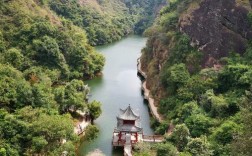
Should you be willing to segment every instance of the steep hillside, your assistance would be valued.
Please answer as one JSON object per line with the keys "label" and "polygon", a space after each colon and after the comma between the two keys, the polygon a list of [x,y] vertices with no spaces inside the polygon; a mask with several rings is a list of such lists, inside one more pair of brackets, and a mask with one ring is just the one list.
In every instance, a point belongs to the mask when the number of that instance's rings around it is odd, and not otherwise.
{"label": "steep hillside", "polygon": [[113,42],[128,34],[132,31],[132,27],[134,23],[134,21],[131,17],[126,6],[121,2],[117,0],[103,1],[78,1],[74,0],[66,1],[54,0],[47,3],[53,11],[55,11],[58,15],[62,16],[67,19],[71,20],[74,24],[80,26],[86,31],[88,35],[89,43],[93,45],[100,45]]}
{"label": "steep hillside", "polygon": [[217,64],[219,59],[222,57],[228,56],[229,51],[234,51],[243,54],[246,48],[247,41],[252,38],[252,32],[250,28],[250,25],[247,19],[247,15],[251,8],[249,1],[232,1],[224,0],[220,1],[216,0],[217,1],[206,1],[198,4],[195,2],[190,5],[187,11],[180,16],[179,23],[180,31],[190,36],[191,41],[193,45],[197,46],[204,54],[203,62],[202,63],[206,66],[213,66],[213,64]]}
{"label": "steep hillside", "polygon": [[83,78],[91,78],[102,71],[105,60],[103,56],[99,54],[89,45],[84,30],[76,26],[71,22],[64,19],[56,15],[43,1],[31,0],[1,0],[0,3],[0,156],[37,155],[61,155],[63,151],[67,151],[69,155],[75,155],[75,147],[79,140],[76,134],[73,133],[74,125],[73,119],[69,112],[79,110],[87,110],[94,106],[99,109],[100,103],[91,104],[86,101],[89,89],[84,85]]}
{"label": "steep hillside", "polygon": [[[52,69],[56,69],[61,72],[62,76],[74,78],[79,78],[84,76],[91,77],[100,72],[104,63],[103,57],[93,51],[95,50],[88,44],[85,32],[81,29],[70,22],[60,18],[51,11],[47,6],[35,1],[24,1],[20,0],[18,1],[14,1],[2,2],[1,9],[1,23],[0,28],[2,36],[4,49],[7,51],[12,48],[14,48],[21,53],[25,60],[25,65],[22,61],[22,66],[17,66],[17,68],[23,71],[33,66],[40,65]],[[3,61],[7,59],[4,57]]]}
{"label": "steep hillside", "polygon": [[138,34],[142,34],[145,30],[146,29],[152,25],[159,12],[163,6],[167,4],[167,1],[165,0],[127,0],[123,0],[123,1],[129,9],[130,14],[135,18],[134,32]]}
{"label": "steep hillside", "polygon": [[[88,35],[89,43],[92,45],[101,45],[115,41],[119,40],[121,37],[125,36],[130,33],[135,32],[141,33],[144,29],[148,27],[154,18],[154,14],[152,11],[163,5],[165,0],[157,0],[149,2],[149,0],[135,1],[130,0],[126,1],[114,0],[76,0],[62,1],[58,0],[52,1],[52,0],[47,2],[52,10],[54,10],[58,15],[62,16],[67,19],[71,20],[74,24],[79,26],[86,30]],[[153,6],[154,3],[156,7]]]}
{"label": "steep hillside", "polygon": [[[164,122],[160,124],[156,123],[152,124],[156,127],[156,133],[164,134],[169,126],[174,128],[172,134],[167,135],[167,150],[176,153],[176,150],[185,155],[248,155],[251,151],[249,148],[252,144],[251,140],[245,138],[252,134],[248,129],[251,125],[248,120],[252,113],[249,104],[251,101],[250,95],[252,82],[250,76],[252,71],[251,56],[251,41],[252,37],[251,20],[252,15],[251,10],[251,3],[247,0],[224,0],[220,1],[210,0],[172,0],[169,4],[161,10],[160,16],[153,25],[144,33],[149,36],[147,45],[143,50],[141,59],[142,67],[147,73],[147,87],[151,90],[152,96],[156,99],[159,112],[164,118]],[[156,147],[158,154],[163,152],[164,146]]]}

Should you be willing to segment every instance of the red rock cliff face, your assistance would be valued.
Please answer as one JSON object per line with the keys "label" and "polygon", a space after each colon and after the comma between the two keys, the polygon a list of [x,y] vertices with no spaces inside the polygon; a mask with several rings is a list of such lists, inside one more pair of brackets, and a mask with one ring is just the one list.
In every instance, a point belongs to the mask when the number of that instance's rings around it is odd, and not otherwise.
{"label": "red rock cliff face", "polygon": [[251,7],[251,3],[242,1],[245,4],[240,4],[234,0],[203,0],[195,10],[191,11],[190,17],[188,16],[181,17],[179,22],[180,26],[180,30],[188,35],[191,39],[194,45],[195,45],[204,53],[204,57],[201,63],[205,66],[212,66],[217,62],[219,58],[227,56],[230,51],[234,51],[239,53],[243,53],[246,47],[247,41],[252,38],[252,33],[250,29],[250,26],[247,20],[247,15]]}

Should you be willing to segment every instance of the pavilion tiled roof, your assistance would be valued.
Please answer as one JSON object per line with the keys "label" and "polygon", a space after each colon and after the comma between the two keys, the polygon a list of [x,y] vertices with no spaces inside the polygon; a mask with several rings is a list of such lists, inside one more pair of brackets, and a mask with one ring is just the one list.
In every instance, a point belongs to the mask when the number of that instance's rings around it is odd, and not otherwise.
{"label": "pavilion tiled roof", "polygon": [[135,113],[132,109],[130,105],[124,110],[120,109],[120,113],[117,117],[118,119],[127,120],[137,120],[141,117]]}

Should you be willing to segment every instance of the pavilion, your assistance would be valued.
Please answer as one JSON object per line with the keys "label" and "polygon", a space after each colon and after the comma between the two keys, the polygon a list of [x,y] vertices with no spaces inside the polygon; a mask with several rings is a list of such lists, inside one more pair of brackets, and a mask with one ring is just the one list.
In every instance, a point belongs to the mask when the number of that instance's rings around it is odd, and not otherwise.
{"label": "pavilion", "polygon": [[133,145],[142,140],[143,132],[143,130],[140,125],[140,116],[134,112],[130,105],[124,110],[120,109],[120,113],[119,114],[117,117],[117,126],[114,130],[113,135],[113,140],[112,142],[113,146],[123,146],[127,143],[128,144],[129,142],[132,146]]}

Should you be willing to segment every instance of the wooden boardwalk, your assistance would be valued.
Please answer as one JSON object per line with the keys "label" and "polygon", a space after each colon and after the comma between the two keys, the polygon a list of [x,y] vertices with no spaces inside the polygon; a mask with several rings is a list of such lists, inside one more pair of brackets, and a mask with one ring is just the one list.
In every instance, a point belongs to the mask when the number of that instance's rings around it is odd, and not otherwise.
{"label": "wooden boardwalk", "polygon": [[160,122],[162,121],[162,119],[158,112],[157,107],[155,105],[155,100],[151,97],[150,92],[151,91],[147,88],[146,84],[147,82],[146,77],[147,79],[147,74],[143,71],[142,70],[141,65],[140,58],[136,61],[138,62],[137,65],[137,70],[140,75],[145,79],[142,84],[142,89],[144,92],[144,99],[146,99],[148,101],[149,107],[154,118]]}

